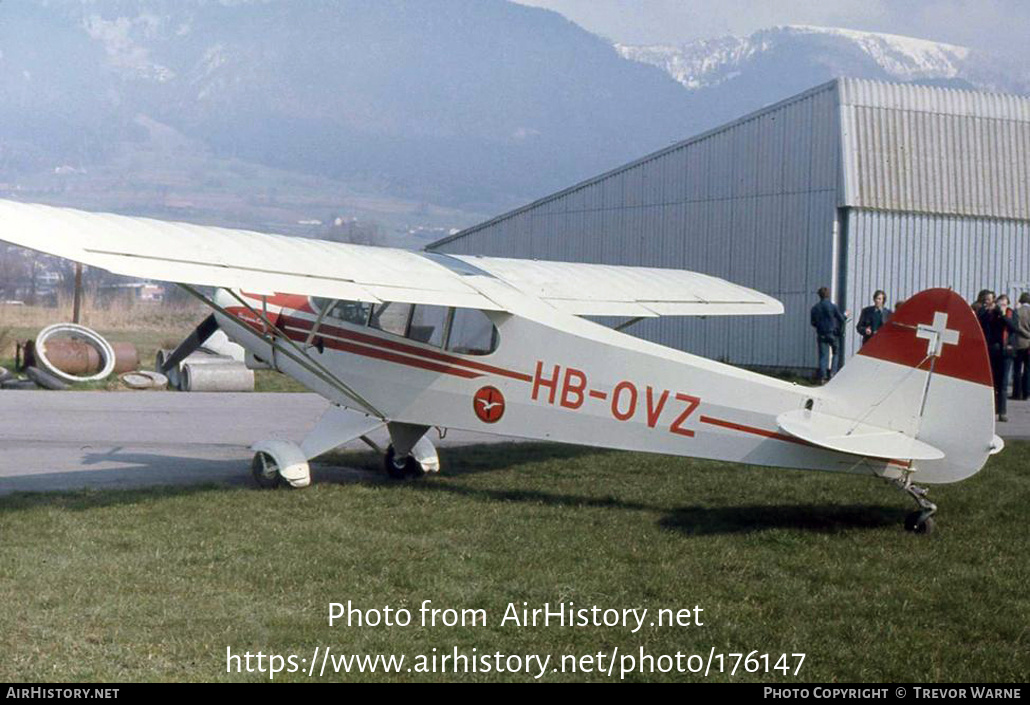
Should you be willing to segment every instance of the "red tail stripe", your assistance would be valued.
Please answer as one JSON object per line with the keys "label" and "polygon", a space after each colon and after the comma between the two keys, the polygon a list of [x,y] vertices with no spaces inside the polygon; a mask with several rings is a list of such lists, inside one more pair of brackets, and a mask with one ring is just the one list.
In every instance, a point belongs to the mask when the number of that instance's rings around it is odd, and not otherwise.
{"label": "red tail stripe", "polygon": [[806,446],[816,447],[812,444],[799,438],[784,434],[755,427],[747,426],[742,424],[707,416],[701,416],[699,421],[712,425],[774,439]]}
{"label": "red tail stripe", "polygon": [[[798,438],[789,435],[727,421],[706,416],[701,416],[701,422],[743,432],[783,441],[816,448],[820,446]],[[912,466],[911,461],[891,459],[886,461],[887,463],[900,466],[907,468]]]}

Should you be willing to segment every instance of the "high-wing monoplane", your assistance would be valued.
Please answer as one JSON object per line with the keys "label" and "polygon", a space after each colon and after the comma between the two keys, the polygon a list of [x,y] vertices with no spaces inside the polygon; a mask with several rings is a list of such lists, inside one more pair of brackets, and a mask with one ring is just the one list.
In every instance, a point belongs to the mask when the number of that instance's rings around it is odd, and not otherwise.
{"label": "high-wing monoplane", "polygon": [[977,319],[960,296],[947,289],[930,289],[911,297],[828,385],[809,388],[648,342],[585,317],[614,317],[627,322],[656,317],[782,314],[782,305],[771,297],[714,277],[681,270],[452,255],[353,245],[0,200],[0,240],[126,275],[175,282],[214,310],[164,363],[175,366],[218,328],[245,348],[251,361],[289,375],[332,403],[314,429],[299,443],[271,439],[254,444],[253,472],[260,485],[306,486],[310,481],[309,460],[385,426],[391,441],[383,456],[388,474],[409,478],[440,469],[439,456],[427,432],[432,428],[483,431],[507,436],[763,465],[861,474],[893,482],[915,500],[919,508],[906,518],[906,529],[920,533],[931,531],[936,508],[920,484],[951,483],[974,475],[1003,444],[994,434],[993,389],[988,353]]}

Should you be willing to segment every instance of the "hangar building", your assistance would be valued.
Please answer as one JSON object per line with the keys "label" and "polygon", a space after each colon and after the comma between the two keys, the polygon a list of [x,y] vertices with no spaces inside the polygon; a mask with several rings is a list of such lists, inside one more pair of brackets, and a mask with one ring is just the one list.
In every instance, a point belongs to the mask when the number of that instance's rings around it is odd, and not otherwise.
{"label": "hangar building", "polygon": [[[779,298],[787,309],[783,316],[709,319],[664,318],[645,321],[630,329],[635,335],[733,364],[783,369],[816,367],[816,348],[808,317],[819,287],[826,285],[856,319],[877,288],[888,291],[889,306],[930,285],[950,287],[969,299],[984,287],[1013,294],[1030,288],[1030,97],[840,78],[436,242],[428,248],[441,252],[683,268],[723,277]],[[845,349],[852,354],[859,340],[850,324]]]}

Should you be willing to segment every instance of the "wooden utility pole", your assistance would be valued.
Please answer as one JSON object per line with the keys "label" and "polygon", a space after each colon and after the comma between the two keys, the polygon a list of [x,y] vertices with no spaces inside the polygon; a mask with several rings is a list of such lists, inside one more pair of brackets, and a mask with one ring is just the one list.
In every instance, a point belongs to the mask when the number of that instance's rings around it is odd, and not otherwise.
{"label": "wooden utility pole", "polygon": [[72,322],[76,324],[80,324],[81,311],[82,289],[82,263],[76,263],[75,268],[75,277],[73,307],[73,318]]}

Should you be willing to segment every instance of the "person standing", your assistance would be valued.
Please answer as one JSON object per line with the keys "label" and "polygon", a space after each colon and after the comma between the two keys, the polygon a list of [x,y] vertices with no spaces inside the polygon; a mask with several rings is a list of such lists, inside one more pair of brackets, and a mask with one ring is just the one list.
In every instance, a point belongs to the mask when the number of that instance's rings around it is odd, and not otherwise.
{"label": "person standing", "polygon": [[993,292],[988,291],[986,296],[980,296],[982,303],[977,312],[977,317],[984,335],[988,350],[995,392],[995,410],[998,422],[1007,422],[1007,394],[1004,383],[1005,363],[1005,355],[1004,350],[1006,333],[1010,334],[1016,331],[1015,323],[997,306]]}
{"label": "person standing", "polygon": [[1030,399],[1030,293],[1024,292],[1019,297],[1019,306],[1015,312],[1016,333],[1010,336],[1015,353],[1013,375],[1013,391],[1012,400],[1025,400]]}
{"label": "person standing", "polygon": [[[842,347],[840,340],[846,321],[846,317],[840,310],[838,306],[829,300],[829,289],[824,286],[817,291],[820,301],[812,307],[810,317],[811,324],[816,330],[818,350],[818,365],[817,382],[823,384],[831,378],[841,367],[841,353]],[[833,371],[829,369],[831,352]]]}
{"label": "person standing", "polygon": [[886,295],[883,290],[877,290],[872,297],[874,305],[863,308],[857,324],[857,329],[862,338],[863,345],[879,330],[892,314],[891,310],[885,307]]}
{"label": "person standing", "polygon": [[992,290],[984,289],[979,292],[975,301],[971,306],[975,314],[979,314],[980,310],[986,306],[993,306],[995,293]]}
{"label": "person standing", "polygon": [[1003,367],[1002,380],[1002,388],[1003,394],[1008,395],[1011,384],[1011,376],[1014,365],[1015,351],[1014,346],[1015,340],[1018,336],[1018,328],[1015,324],[1015,312],[1011,307],[1009,298],[1005,293],[996,297],[997,306],[1002,315],[1014,325],[1006,327],[1002,334]]}

